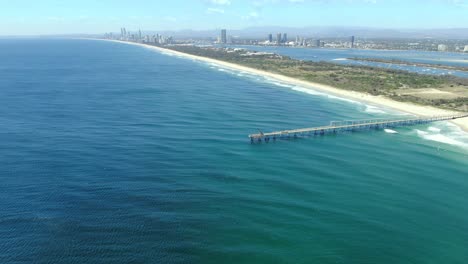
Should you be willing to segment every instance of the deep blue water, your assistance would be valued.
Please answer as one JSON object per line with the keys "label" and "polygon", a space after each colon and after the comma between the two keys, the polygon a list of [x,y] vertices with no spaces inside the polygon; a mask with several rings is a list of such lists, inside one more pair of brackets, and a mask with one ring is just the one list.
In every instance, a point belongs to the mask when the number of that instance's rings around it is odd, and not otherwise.
{"label": "deep blue water", "polygon": [[454,75],[459,77],[468,78],[468,72],[462,71],[443,69],[431,67],[424,67],[412,65],[406,65],[386,63],[363,61],[347,60],[347,58],[361,58],[380,59],[406,61],[406,62],[415,63],[437,64],[451,66],[468,67],[468,53],[434,52],[408,50],[410,51],[392,50],[372,50],[350,49],[305,48],[278,47],[276,46],[232,46],[252,50],[271,52],[302,60],[308,60],[317,62],[322,61],[337,63],[341,64],[364,65],[369,66],[414,72],[423,74],[442,75]]}
{"label": "deep blue water", "polygon": [[385,117],[399,115],[389,110],[338,99],[317,93],[308,94],[296,87],[207,64],[161,54],[146,48],[104,41],[31,39],[27,40],[0,40],[0,161],[0,263],[467,263],[468,257],[468,137],[457,128],[444,122],[398,129],[399,134],[387,134],[382,131],[366,132],[277,142],[273,144],[250,145],[247,136],[258,128],[266,131],[328,124],[330,120]]}

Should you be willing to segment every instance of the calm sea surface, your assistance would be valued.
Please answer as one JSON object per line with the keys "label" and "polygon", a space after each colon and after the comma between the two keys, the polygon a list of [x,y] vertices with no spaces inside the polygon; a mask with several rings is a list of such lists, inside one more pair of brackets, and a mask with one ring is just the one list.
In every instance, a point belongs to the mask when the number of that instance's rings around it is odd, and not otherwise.
{"label": "calm sea surface", "polygon": [[255,145],[250,145],[247,136],[251,132],[324,125],[333,120],[387,117],[401,115],[389,110],[321,94],[213,65],[161,54],[146,48],[104,41],[27,39],[0,41],[0,263],[414,263],[468,263],[468,136],[456,127],[444,122],[398,129],[399,134],[388,134],[382,131],[362,132]]}

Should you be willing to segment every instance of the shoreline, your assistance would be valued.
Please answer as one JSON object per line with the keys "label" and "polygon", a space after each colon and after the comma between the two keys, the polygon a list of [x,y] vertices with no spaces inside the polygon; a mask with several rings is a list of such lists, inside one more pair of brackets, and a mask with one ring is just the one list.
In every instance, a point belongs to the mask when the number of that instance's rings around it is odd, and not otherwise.
{"label": "shoreline", "polygon": [[[440,51],[419,50],[413,49],[374,49],[358,48],[354,47],[353,50],[364,51],[379,51],[388,52],[397,51],[397,52],[401,51],[422,52],[429,52],[446,54],[448,53],[460,55],[458,54],[466,54],[466,52],[462,52]],[[285,47],[289,48],[308,49],[315,49],[334,50],[338,50],[342,51],[345,50],[349,50],[352,48],[341,48],[323,47],[317,48],[319,47],[304,47],[288,46],[266,45],[243,44],[234,44],[234,46],[251,46],[272,47]],[[468,60],[451,60],[449,61],[460,62],[467,62],[468,64]],[[433,61],[435,60],[430,60]]]}
{"label": "shoreline", "polygon": [[452,66],[439,64],[417,63],[415,63],[399,60],[375,59],[372,59],[359,57],[350,58],[352,57],[348,58],[345,58],[348,60],[360,62],[369,62],[380,63],[396,65],[413,66],[423,67],[427,68],[440,69],[452,71],[456,71],[461,72],[468,73],[468,67],[464,67],[458,68],[456,66]]}
{"label": "shoreline", "polygon": [[[343,98],[355,100],[359,102],[371,104],[372,105],[381,106],[417,116],[426,116],[449,115],[461,112],[436,108],[431,106],[425,106],[404,102],[395,101],[382,96],[376,96],[359,92],[344,90],[330,86],[301,80],[286,76],[256,69],[232,63],[200,56],[193,55],[164,48],[140,43],[115,40],[99,39],[93,39],[138,46],[155,50],[163,53],[167,53],[194,60],[216,64],[220,65],[227,68],[252,74],[271,78],[285,83],[299,86],[314,91],[319,91]],[[464,131],[468,133],[468,118],[463,118],[450,121],[448,121],[458,126]]]}

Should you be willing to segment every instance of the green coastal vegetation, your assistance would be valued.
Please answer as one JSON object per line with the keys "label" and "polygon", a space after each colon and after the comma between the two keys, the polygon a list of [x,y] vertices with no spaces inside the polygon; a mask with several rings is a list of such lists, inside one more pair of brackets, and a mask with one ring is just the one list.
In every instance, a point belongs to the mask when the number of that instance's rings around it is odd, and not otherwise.
{"label": "green coastal vegetation", "polygon": [[410,66],[414,66],[432,68],[443,69],[460,71],[464,71],[468,72],[468,67],[460,66],[453,66],[440,64],[418,63],[399,60],[393,59],[368,58],[353,57],[355,58],[346,58],[349,60],[361,61],[370,62],[384,63],[393,64],[405,65]]}
{"label": "green coastal vegetation", "polygon": [[221,48],[173,45],[163,47],[165,48],[185,53],[219,60],[291,77],[306,81],[327,85],[346,90],[350,90],[377,95],[382,95],[398,101],[410,102],[423,105],[428,105],[451,110],[465,111],[468,104],[468,79],[451,76],[444,76],[426,75],[397,70],[379,68],[368,66],[342,65],[326,62],[313,62],[293,59],[289,57],[275,54],[248,51],[240,49],[231,49]]}

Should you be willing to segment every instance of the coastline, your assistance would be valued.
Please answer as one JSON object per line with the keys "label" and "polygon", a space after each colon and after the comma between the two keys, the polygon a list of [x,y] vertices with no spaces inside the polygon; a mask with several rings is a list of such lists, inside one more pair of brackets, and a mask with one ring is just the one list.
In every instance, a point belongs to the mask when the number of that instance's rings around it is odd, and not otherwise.
{"label": "coastline", "polygon": [[[305,81],[282,75],[264,71],[236,64],[214,59],[193,55],[159,47],[140,43],[130,42],[116,40],[96,39],[99,40],[108,41],[132,45],[138,46],[155,50],[163,53],[167,53],[178,56],[194,60],[216,64],[226,68],[246,72],[250,74],[258,75],[274,79],[286,83],[299,86],[307,89],[324,92],[336,96],[374,105],[378,105],[396,110],[402,112],[418,116],[425,116],[448,115],[459,113],[459,112],[436,108],[431,106],[425,106],[404,102],[395,101],[382,96],[376,96],[353,91],[339,89],[331,86]],[[460,127],[463,131],[468,132],[468,118],[463,118],[450,121],[448,121]]]}

